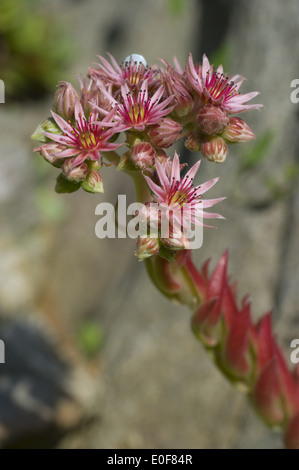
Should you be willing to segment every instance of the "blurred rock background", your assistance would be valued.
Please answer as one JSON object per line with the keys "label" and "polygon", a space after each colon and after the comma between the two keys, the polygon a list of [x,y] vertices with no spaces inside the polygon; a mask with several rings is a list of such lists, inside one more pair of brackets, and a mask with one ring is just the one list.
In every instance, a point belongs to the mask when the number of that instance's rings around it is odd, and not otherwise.
{"label": "blurred rock background", "polygon": [[[281,446],[280,436],[263,426],[248,405],[246,397],[236,391],[216,369],[190,332],[190,312],[165,300],[149,282],[143,265],[133,256],[134,240],[98,240],[95,235],[95,206],[102,201],[116,202],[118,194],[127,194],[128,201],[134,201],[130,179],[112,169],[104,170],[105,194],[97,196],[81,192],[59,196],[53,191],[57,172],[32,151],[30,136],[39,122],[48,116],[57,80],[68,80],[76,84],[75,73],[84,74],[100,53],[111,52],[119,62],[133,52],[143,54],[150,65],[162,57],[171,62],[175,54],[182,65],[190,51],[199,60],[205,51],[215,65],[223,63],[227,73],[244,75],[248,80],[242,87],[242,93],[259,89],[264,109],[246,114],[245,119],[257,135],[257,142],[233,147],[224,165],[214,165],[203,160],[198,180],[221,176],[210,197],[227,196],[220,209],[227,221],[217,221],[218,230],[205,231],[203,247],[194,254],[198,265],[211,255],[213,265],[227,247],[230,253],[230,273],[238,281],[240,297],[249,291],[256,317],[273,307],[276,330],[288,357],[290,340],[299,336],[298,295],[298,121],[298,106],[290,101],[290,82],[299,76],[299,13],[297,0],[284,4],[278,0],[111,0],[69,0],[46,2],[34,0],[25,2],[30,21],[23,36],[16,38],[18,22],[10,8],[2,15],[0,41],[0,78],[4,80],[7,92],[5,104],[0,104],[0,218],[0,338],[5,341],[5,364],[0,364],[0,447],[121,448],[277,448]],[[191,163],[194,157],[181,148],[182,157]]]}

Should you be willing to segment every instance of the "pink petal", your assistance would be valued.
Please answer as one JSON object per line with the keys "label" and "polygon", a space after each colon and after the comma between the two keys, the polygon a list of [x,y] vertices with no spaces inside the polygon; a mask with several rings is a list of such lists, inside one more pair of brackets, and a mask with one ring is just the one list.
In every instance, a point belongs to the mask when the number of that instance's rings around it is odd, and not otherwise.
{"label": "pink petal", "polygon": [[48,132],[44,132],[43,134],[47,137],[56,142],[61,143],[65,145],[68,145],[69,143],[69,138],[60,134],[56,134]]}
{"label": "pink petal", "polygon": [[79,154],[75,159],[72,165],[73,167],[77,166],[83,162],[87,157],[88,155],[82,152],[82,153]]}
{"label": "pink petal", "polygon": [[164,90],[164,85],[161,85],[158,89],[154,94],[151,99],[152,106],[153,105],[154,105],[156,101],[158,102],[163,94]]}
{"label": "pink petal", "polygon": [[51,113],[55,121],[62,131],[67,133],[68,134],[72,135],[72,130],[73,132],[72,126],[71,126],[62,118],[57,114],[55,112],[51,111]]}
{"label": "pink petal", "polygon": [[190,180],[194,179],[195,176],[198,170],[201,163],[201,160],[198,160],[187,173],[184,178],[184,180],[190,179]]}
{"label": "pink petal", "polygon": [[217,73],[220,75],[224,74],[223,73],[223,66],[221,65],[219,65],[217,69]]}
{"label": "pink petal", "polygon": [[78,121],[81,119],[85,120],[85,116],[84,111],[80,102],[78,104],[76,101],[75,108],[75,120]]}
{"label": "pink petal", "polygon": [[220,214],[216,213],[209,213],[204,211],[203,214],[205,219],[206,218],[214,218],[221,219],[225,220],[225,217]]}
{"label": "pink petal", "polygon": [[149,177],[144,175],[144,177],[146,180],[148,185],[154,194],[160,198],[162,201],[164,198],[165,194],[161,187],[155,184]]}
{"label": "pink petal", "polygon": [[202,204],[203,208],[206,208],[211,207],[217,203],[222,201],[226,199],[226,197],[220,197],[222,198],[212,199],[204,199],[202,200]]}
{"label": "pink petal", "polygon": [[57,153],[53,154],[55,157],[62,158],[66,158],[71,157],[77,155],[80,151],[80,150],[73,148],[69,148]]}
{"label": "pink petal", "polygon": [[178,154],[175,151],[174,158],[172,163],[171,176],[171,183],[173,180],[178,181],[180,180],[180,163]]}
{"label": "pink petal", "polygon": [[210,189],[216,184],[219,179],[219,177],[217,177],[204,183],[199,186],[196,187],[196,191],[198,189],[197,193],[198,192],[201,192],[199,193],[203,194]]}
{"label": "pink petal", "polygon": [[189,79],[195,90],[202,94],[203,91],[203,86],[202,82],[199,77],[196,71],[193,61],[192,54],[190,53],[188,62],[188,66],[186,66],[186,72]]}
{"label": "pink petal", "polygon": [[168,192],[170,188],[170,183],[166,175],[166,173],[163,167],[157,159],[156,158],[155,165],[156,163],[156,168],[160,181],[166,192]]}
{"label": "pink petal", "polygon": [[234,95],[231,100],[232,102],[242,104],[252,99],[261,93],[257,92],[251,92],[243,95],[242,94],[238,95]]}
{"label": "pink petal", "polygon": [[174,55],[173,61],[176,71],[181,75],[183,75],[183,70],[179,63],[177,58]]}
{"label": "pink petal", "polygon": [[204,53],[202,63],[202,74],[203,80],[206,80],[207,76],[207,72],[209,72],[211,68],[210,63],[206,55]]}

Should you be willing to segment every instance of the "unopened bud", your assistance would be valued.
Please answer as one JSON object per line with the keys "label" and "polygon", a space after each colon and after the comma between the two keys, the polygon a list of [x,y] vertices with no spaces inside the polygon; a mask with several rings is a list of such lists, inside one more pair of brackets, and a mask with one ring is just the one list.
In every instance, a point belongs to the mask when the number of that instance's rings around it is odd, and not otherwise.
{"label": "unopened bud", "polygon": [[189,239],[185,236],[183,232],[179,231],[181,232],[175,231],[171,236],[163,238],[160,239],[162,244],[169,250],[174,251],[181,250],[190,249],[190,243]]}
{"label": "unopened bud", "polygon": [[192,109],[194,105],[194,100],[191,92],[187,86],[185,81],[181,74],[179,73],[165,61],[161,61],[167,66],[166,71],[161,72],[161,78],[163,85],[164,83],[166,93],[164,94],[168,97],[173,95],[176,101],[176,105],[172,112],[176,115],[180,117],[186,116]]}
{"label": "unopened bud", "polygon": [[198,123],[201,130],[203,134],[208,135],[213,135],[218,134],[223,131],[225,127],[229,122],[229,118],[227,114],[218,107],[208,104],[201,109],[198,115]]}
{"label": "unopened bud", "polygon": [[69,83],[63,81],[59,83],[58,88],[55,95],[54,101],[54,105],[57,113],[61,116],[66,120],[73,119],[74,115],[75,105],[80,102],[80,98],[75,88]]}
{"label": "unopened bud", "polygon": [[139,237],[137,243],[137,249],[135,253],[135,254],[139,259],[141,261],[152,256],[154,256],[158,254],[160,249],[160,246],[158,238],[144,237]]}
{"label": "unopened bud", "polygon": [[61,144],[55,143],[48,143],[34,149],[35,152],[39,152],[47,162],[48,162],[54,166],[60,168],[63,164],[65,160],[63,158],[59,158],[57,155],[65,148],[60,145]]}
{"label": "unopened bud", "polygon": [[142,169],[148,168],[153,166],[155,162],[155,158],[156,154],[155,150],[150,143],[146,142],[141,142],[143,143],[137,143],[139,144],[133,146],[131,152],[131,159],[136,166]]}
{"label": "unopened bud", "polygon": [[188,135],[188,137],[184,144],[187,149],[192,152],[197,152],[201,150],[201,140],[197,132],[193,131]]}
{"label": "unopened bud", "polygon": [[223,163],[226,158],[228,153],[228,149],[226,143],[221,137],[217,136],[216,137],[208,138],[203,139],[200,150],[201,150],[203,156],[210,161],[218,163]]}
{"label": "unopened bud", "polygon": [[153,145],[159,148],[167,148],[174,144],[180,137],[180,133],[183,127],[178,123],[170,118],[162,118],[159,123],[151,127],[150,128],[148,134],[150,138]]}
{"label": "unopened bud", "polygon": [[187,90],[181,94],[178,90],[178,92],[175,96],[177,103],[173,111],[173,113],[180,117],[186,116],[192,110],[194,103],[192,95]]}
{"label": "unopened bud", "polygon": [[222,137],[228,142],[234,143],[237,142],[247,142],[255,139],[255,135],[247,124],[241,119],[237,117],[231,117],[227,126],[222,133]]}
{"label": "unopened bud", "polygon": [[86,191],[92,193],[104,193],[102,177],[99,172],[95,170],[91,170],[87,177],[85,181],[82,182],[81,187]]}
{"label": "unopened bud", "polygon": [[89,168],[87,164],[84,162],[79,165],[75,166],[73,166],[73,161],[74,163],[75,158],[69,158],[67,159],[66,159],[62,167],[63,172],[65,176],[68,180],[76,182],[83,181],[85,180],[89,172]]}

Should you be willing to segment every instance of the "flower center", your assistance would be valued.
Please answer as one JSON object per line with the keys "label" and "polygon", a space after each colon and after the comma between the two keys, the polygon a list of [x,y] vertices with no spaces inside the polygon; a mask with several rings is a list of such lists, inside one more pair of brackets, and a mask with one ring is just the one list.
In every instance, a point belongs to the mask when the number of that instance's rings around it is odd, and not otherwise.
{"label": "flower center", "polygon": [[90,132],[86,132],[81,134],[80,133],[79,139],[84,149],[89,149],[93,148],[96,144],[97,143],[96,140],[94,133]]}
{"label": "flower center", "polygon": [[169,204],[178,204],[182,207],[184,204],[188,202],[188,197],[185,191],[184,190],[180,190],[180,191],[175,192],[171,197]]}
{"label": "flower center", "polygon": [[90,123],[91,115],[88,121],[79,114],[79,118],[77,122],[77,128],[75,128],[69,120],[69,123],[72,127],[72,137],[70,137],[71,143],[73,146],[79,148],[83,150],[88,150],[95,149],[102,138],[102,134],[104,129],[104,127],[101,128]]}
{"label": "flower center", "polygon": [[128,112],[129,117],[132,123],[142,122],[144,118],[145,112],[143,105],[142,105],[138,103],[134,103],[134,104]]}
{"label": "flower center", "polygon": [[186,178],[179,181],[176,181],[173,179],[170,191],[168,195],[168,205],[174,205],[178,204],[181,208],[188,203],[192,203],[192,201],[201,197],[201,195],[198,195],[197,190],[193,185],[193,179],[189,179],[188,176]]}
{"label": "flower center", "polygon": [[228,77],[215,71],[211,74],[210,71],[207,71],[205,82],[206,87],[212,98],[216,100],[219,99],[226,99],[230,98],[238,93],[235,87],[235,83]]}
{"label": "flower center", "polygon": [[151,108],[151,98],[145,98],[145,91],[140,90],[137,96],[133,93],[128,93],[126,97],[123,101],[123,104],[119,106],[118,110],[120,114],[126,122],[135,125],[143,125],[147,122],[148,118]]}

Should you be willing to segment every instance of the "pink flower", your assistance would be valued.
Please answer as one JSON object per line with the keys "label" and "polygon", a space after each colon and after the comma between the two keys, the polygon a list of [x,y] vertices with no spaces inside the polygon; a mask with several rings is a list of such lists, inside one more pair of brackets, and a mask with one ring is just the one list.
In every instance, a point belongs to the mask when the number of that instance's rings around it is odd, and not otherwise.
{"label": "pink flower", "polygon": [[175,68],[171,67],[165,60],[161,60],[164,65],[166,66],[166,70],[160,70],[160,78],[162,83],[165,87],[164,96],[166,97],[174,95],[176,100],[176,105],[173,111],[176,115],[181,117],[186,115],[192,110],[194,103],[194,99],[192,95],[192,91],[190,86],[187,81],[185,75],[182,70],[179,64],[175,59]]}
{"label": "pink flower", "polygon": [[152,68],[148,67],[143,57],[135,54],[132,55],[119,66],[114,57],[108,53],[111,63],[109,63],[104,57],[98,56],[102,63],[97,64],[98,68],[90,68],[89,71],[90,75],[93,76],[111,81],[115,85],[119,87],[125,84],[130,88],[134,88],[140,86],[144,80],[148,80],[150,84],[156,82],[156,71]]}
{"label": "pink flower", "polygon": [[101,152],[110,151],[118,148],[120,144],[115,144],[108,141],[118,130],[112,120],[115,110],[112,110],[102,121],[98,121],[98,113],[92,112],[86,120],[81,104],[77,103],[75,109],[75,121],[73,126],[70,121],[66,122],[63,118],[52,111],[52,115],[56,123],[64,134],[58,134],[45,132],[44,135],[60,145],[60,151],[54,156],[61,158],[76,157],[73,163],[73,167],[79,165],[86,159],[93,160],[101,160]]}
{"label": "pink flower", "polygon": [[[115,116],[115,120],[119,125],[118,130],[123,131],[130,129],[134,129],[142,132],[146,126],[152,125],[158,123],[161,118],[171,112],[175,105],[168,106],[173,100],[173,95],[160,102],[165,87],[161,86],[151,97],[148,92],[148,80],[144,80],[142,87],[137,94],[131,92],[126,84],[122,86],[121,90],[122,96],[122,104],[118,103],[114,98],[103,90],[102,91],[113,102],[118,111]],[[107,114],[105,110],[98,108],[102,113]]]}
{"label": "pink flower", "polygon": [[190,229],[191,225],[205,226],[202,222],[202,217],[211,218],[223,218],[220,214],[204,212],[205,209],[223,200],[224,198],[202,200],[202,195],[217,183],[219,178],[215,178],[198,186],[193,186],[193,180],[198,170],[200,164],[200,160],[190,169],[184,177],[180,177],[180,161],[176,151],[172,163],[171,172],[156,159],[156,167],[159,180],[159,185],[147,176],[144,176],[154,196],[155,202],[158,203],[159,209],[165,209],[165,214],[174,218],[173,222],[179,225],[181,231],[185,228]]}
{"label": "pink flower", "polygon": [[188,63],[186,65],[186,72],[191,85],[201,98],[204,104],[208,102],[208,103],[221,106],[222,109],[230,113],[240,112],[259,108],[263,105],[257,104],[250,105],[245,104],[259,94],[258,92],[252,92],[243,95],[239,93],[239,88],[245,79],[239,75],[227,76],[223,74],[223,68],[221,64],[216,70],[214,70],[205,54],[203,56],[202,67],[197,68],[194,64],[192,54],[190,54]]}
{"label": "pink flower", "polygon": [[80,87],[80,101],[85,114],[90,114],[94,110],[94,106],[96,105],[104,109],[108,112],[112,110],[112,106],[110,101],[102,91],[104,89],[108,94],[112,92],[112,85],[110,82],[98,79],[99,78],[86,80],[86,78],[80,79],[82,78],[78,76]]}

